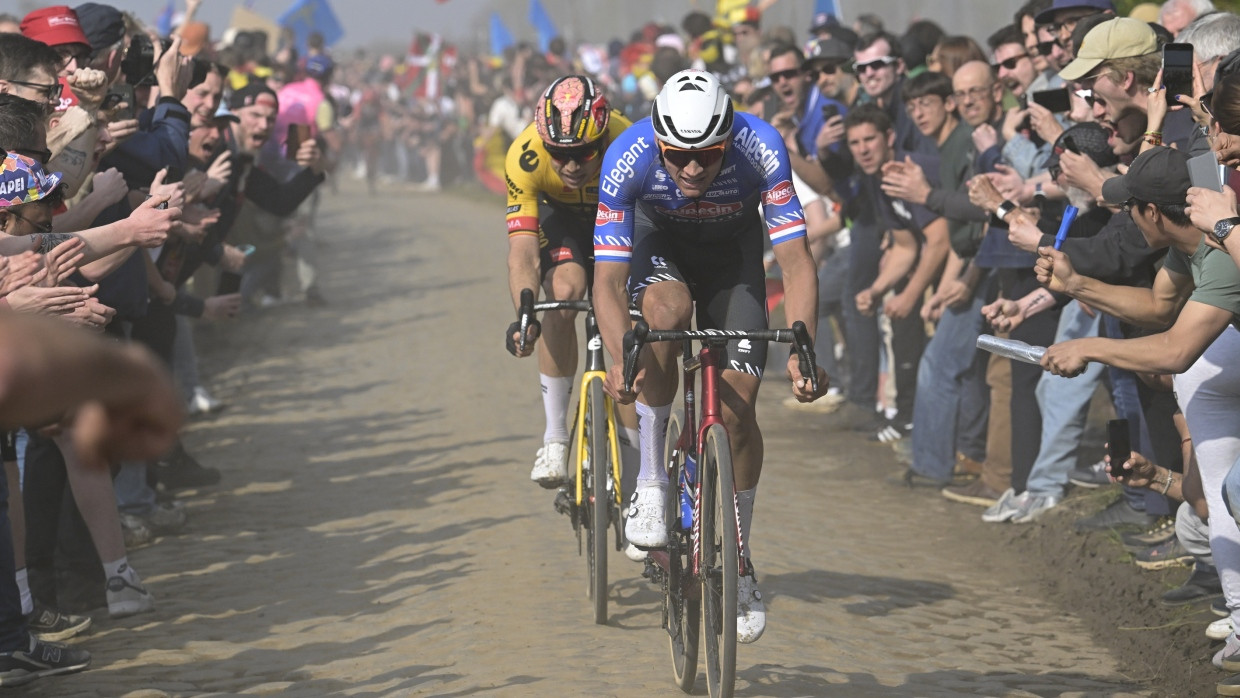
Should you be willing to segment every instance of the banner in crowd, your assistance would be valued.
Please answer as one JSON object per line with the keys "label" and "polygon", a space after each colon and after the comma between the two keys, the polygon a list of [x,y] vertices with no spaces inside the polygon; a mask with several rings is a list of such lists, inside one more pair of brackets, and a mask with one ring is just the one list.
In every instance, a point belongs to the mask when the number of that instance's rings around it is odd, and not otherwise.
{"label": "banner in crowd", "polygon": [[492,12],[490,18],[490,51],[492,56],[502,56],[507,49],[515,44],[514,39],[506,26],[503,22],[498,12]]}
{"label": "banner in crowd", "polygon": [[278,24],[291,32],[298,50],[303,53],[306,51],[306,43],[310,34],[316,32],[322,35],[326,45],[331,45],[343,38],[344,30],[327,0],[296,0],[277,20]]}
{"label": "banner in crowd", "polygon": [[551,17],[546,11],[539,0],[530,0],[529,15],[528,19],[537,32],[540,50],[543,54],[548,51],[551,40],[559,34]]}

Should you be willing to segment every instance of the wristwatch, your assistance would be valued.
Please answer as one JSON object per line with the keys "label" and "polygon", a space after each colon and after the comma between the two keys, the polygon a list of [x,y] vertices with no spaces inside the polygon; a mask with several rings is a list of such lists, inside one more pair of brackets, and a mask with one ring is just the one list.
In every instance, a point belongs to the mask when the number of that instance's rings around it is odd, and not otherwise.
{"label": "wristwatch", "polygon": [[1009,200],[1003,200],[998,206],[994,214],[995,218],[1000,221],[1004,220],[1006,216],[1013,212],[1018,206]]}
{"label": "wristwatch", "polygon": [[1044,191],[1042,182],[1039,182],[1035,185],[1034,200],[1039,203],[1043,203],[1047,198]]}
{"label": "wristwatch", "polygon": [[1218,221],[1214,226],[1213,231],[1213,236],[1216,241],[1222,244],[1232,231],[1234,227],[1240,223],[1240,217],[1230,217]]}

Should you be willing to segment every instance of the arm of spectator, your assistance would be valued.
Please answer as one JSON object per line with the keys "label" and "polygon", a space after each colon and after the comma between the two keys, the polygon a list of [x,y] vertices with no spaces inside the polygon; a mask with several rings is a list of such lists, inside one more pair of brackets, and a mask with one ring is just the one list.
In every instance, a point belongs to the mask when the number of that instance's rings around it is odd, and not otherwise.
{"label": "arm of spectator", "polygon": [[183,239],[196,243],[202,242],[208,233],[210,227],[220,220],[220,209],[208,208],[200,204],[192,204],[182,209],[180,220],[173,225],[172,232]]}
{"label": "arm of spectator", "polygon": [[[11,309],[17,312],[29,314],[56,315],[68,313],[83,305],[97,287],[83,288],[70,286],[62,287],[34,285],[33,284],[18,288],[8,294],[6,298]],[[36,275],[34,284],[42,283],[46,276],[45,270]]]}
{"label": "arm of spectator", "polygon": [[54,230],[58,232],[75,232],[87,228],[104,210],[118,202],[128,193],[127,185],[122,175],[114,167],[102,172],[96,173],[92,179],[92,191],[65,212],[54,217]]}
{"label": "arm of spectator", "polygon": [[80,106],[90,114],[96,114],[103,101],[107,91],[109,83],[107,73],[101,70],[80,67],[64,79],[77,98]]}
{"label": "arm of spectator", "polygon": [[178,208],[158,209],[159,204],[167,200],[162,196],[153,196],[143,201],[126,219],[75,234],[85,242],[83,275],[92,280],[98,280],[114,270],[127,259],[132,250],[138,247],[151,248],[164,244],[173,226],[180,218],[182,211]]}
{"label": "arm of spectator", "polygon": [[1063,178],[1068,185],[1075,186],[1087,192],[1095,199],[1101,199],[1101,191],[1103,182],[1114,175],[1102,171],[1093,160],[1087,156],[1068,151],[1064,151],[1060,156],[1060,164],[1063,170]]}
{"label": "arm of spectator", "polygon": [[1189,187],[1186,200],[1187,206],[1186,211],[1194,226],[1206,233],[1204,237],[1208,244],[1227,253],[1238,266],[1240,266],[1240,247],[1230,234],[1220,243],[1213,234],[1214,225],[1220,220],[1237,216],[1237,194],[1228,186],[1224,186],[1222,193],[1199,187]]}
{"label": "arm of spectator", "polygon": [[1071,377],[1080,374],[1091,360],[1129,371],[1177,374],[1186,371],[1231,322],[1232,314],[1226,309],[1190,300],[1182,309],[1174,324],[1165,332],[1128,339],[1113,339],[1101,337],[1088,337],[1055,344],[1048,348],[1040,365],[1057,375]]}
{"label": "arm of spectator", "polygon": [[881,258],[879,274],[870,287],[859,292],[855,298],[859,312],[865,315],[873,315],[882,301],[883,296],[912,270],[916,262],[918,251],[918,243],[911,231],[904,229],[896,229],[889,232],[889,243]]}
{"label": "arm of spectator", "polygon": [[179,33],[172,37],[171,43],[166,51],[160,51],[161,42],[154,42],[158,54],[155,58],[155,74],[157,86],[159,90],[160,103],[169,98],[178,102],[185,96],[192,73],[190,65],[190,58],[180,55],[181,38]]}
{"label": "arm of spectator", "polygon": [[1031,100],[1028,108],[1031,128],[1045,143],[1051,144],[1055,143],[1065,130],[1063,126],[1051,111]]}
{"label": "arm of spectator", "polygon": [[932,190],[931,186],[925,175],[924,170],[907,155],[903,162],[897,161],[886,162],[882,167],[882,190],[892,198],[900,199],[925,206]]}
{"label": "arm of spectator", "polygon": [[222,243],[204,252],[204,259],[207,263],[220,266],[223,270],[237,273],[241,272],[245,264],[246,256],[240,249],[234,246]]}
{"label": "arm of spectator", "polygon": [[968,272],[971,267],[968,262],[957,255],[955,251],[949,249],[947,260],[939,283],[935,291],[923,306],[921,314],[923,320],[937,322],[946,308],[957,306],[971,297],[973,286]]}
{"label": "arm of spectator", "polygon": [[49,285],[58,286],[76,270],[83,260],[85,243],[80,237],[71,237],[48,252],[44,258],[44,266],[47,271],[47,278]]}
{"label": "arm of spectator", "polygon": [[185,26],[195,20],[197,12],[201,4],[201,0],[186,0],[186,9],[184,13],[184,18],[174,31],[173,35],[177,37],[181,37],[183,33]]}
{"label": "arm of spectator", "polygon": [[324,179],[323,175],[305,167],[286,183],[282,184],[261,169],[252,168],[246,179],[245,196],[261,208],[277,216],[284,217],[292,214],[298,207]]}
{"label": "arm of spectator", "polygon": [[226,150],[217,156],[206,172],[207,179],[203,186],[202,197],[203,201],[212,201],[229,181],[232,174],[232,160],[230,151]]}
{"label": "arm of spectator", "polygon": [[1038,282],[1052,291],[1065,294],[1131,324],[1146,328],[1163,329],[1175,322],[1193,289],[1192,276],[1175,273],[1163,268],[1157,274],[1152,288],[1111,285],[1078,273],[1073,268],[1067,254],[1052,247],[1039,247],[1039,258],[1034,268]]}
{"label": "arm of spectator", "polygon": [[27,251],[16,255],[4,257],[3,259],[6,266],[6,272],[0,280],[0,296],[5,296],[15,290],[41,281],[45,276],[43,269],[43,256],[31,251]]}
{"label": "arm of spectator", "polygon": [[91,296],[82,306],[75,308],[72,312],[59,316],[64,320],[84,329],[98,332],[102,332],[107,325],[115,317],[116,311]]}
{"label": "arm of spectator", "polygon": [[109,342],[47,319],[5,313],[0,315],[0,423],[12,427],[46,424],[76,409],[74,437],[80,455],[97,466],[120,460],[148,460],[168,451],[183,420],[183,404],[168,374],[155,357],[139,345]]}
{"label": "arm of spectator", "polygon": [[157,300],[165,305],[171,305],[175,300],[177,293],[176,287],[169,281],[164,279],[155,263],[148,254],[142,254],[147,273],[148,288],[153,300]]}
{"label": "arm of spectator", "polygon": [[106,127],[111,138],[110,142],[105,146],[105,155],[115,149],[137,133],[139,128],[139,121],[136,119],[111,120],[107,123]]}
{"label": "arm of spectator", "polygon": [[202,310],[198,315],[204,319],[216,321],[234,319],[240,311],[242,299],[239,293],[210,296],[202,302]]}
{"label": "arm of spectator", "polygon": [[830,244],[835,234],[842,230],[843,224],[842,216],[838,208],[828,198],[819,198],[807,203],[803,203],[803,210],[805,215],[807,243],[816,265],[820,265],[826,258],[830,249]]}
{"label": "arm of spectator", "polygon": [[900,319],[908,316],[914,309],[919,301],[924,298],[926,290],[939,276],[950,249],[946,219],[939,217],[932,221],[923,228],[924,243],[921,248],[911,275],[903,290],[884,303],[883,311],[889,318]]}

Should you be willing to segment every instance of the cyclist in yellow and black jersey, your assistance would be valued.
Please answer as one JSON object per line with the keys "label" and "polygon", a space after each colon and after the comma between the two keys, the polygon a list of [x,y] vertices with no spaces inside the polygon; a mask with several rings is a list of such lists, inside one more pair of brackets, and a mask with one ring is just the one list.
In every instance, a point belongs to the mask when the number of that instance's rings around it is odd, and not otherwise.
{"label": "cyclist in yellow and black jersey", "polygon": [[[519,307],[520,290],[542,288],[546,300],[584,299],[593,276],[593,238],[598,199],[599,171],[606,147],[631,123],[620,114],[611,110],[601,86],[586,76],[572,75],[554,80],[536,104],[534,121],[520,134],[508,151],[505,170],[508,190],[507,224],[509,285],[514,307]],[[543,447],[538,451],[530,479],[550,489],[567,480],[570,435],[566,425],[572,383],[579,355],[574,311],[545,312],[540,325],[531,324],[524,352],[519,349],[520,330],[515,322],[506,332],[506,346],[515,356],[527,356],[537,350],[546,422]],[[624,427],[620,443],[637,447],[636,430]]]}

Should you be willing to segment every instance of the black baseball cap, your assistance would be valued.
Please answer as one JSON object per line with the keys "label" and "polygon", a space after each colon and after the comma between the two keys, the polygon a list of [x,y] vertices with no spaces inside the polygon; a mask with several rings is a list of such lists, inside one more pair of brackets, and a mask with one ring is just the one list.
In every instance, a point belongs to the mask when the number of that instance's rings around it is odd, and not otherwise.
{"label": "black baseball cap", "polygon": [[245,86],[232,92],[228,99],[229,110],[233,111],[265,102],[278,109],[278,99],[276,93],[262,80],[252,78]]}
{"label": "black baseball cap", "polygon": [[110,5],[88,2],[74,8],[80,27],[90,43],[92,50],[97,52],[119,43],[125,34],[125,23],[123,15],[118,9]]}
{"label": "black baseball cap", "polygon": [[1141,153],[1131,164],[1126,174],[1105,181],[1102,188],[1103,199],[1110,204],[1120,204],[1131,199],[1162,205],[1185,205],[1187,190],[1192,186],[1188,169],[1188,155],[1177,149],[1160,146]]}

